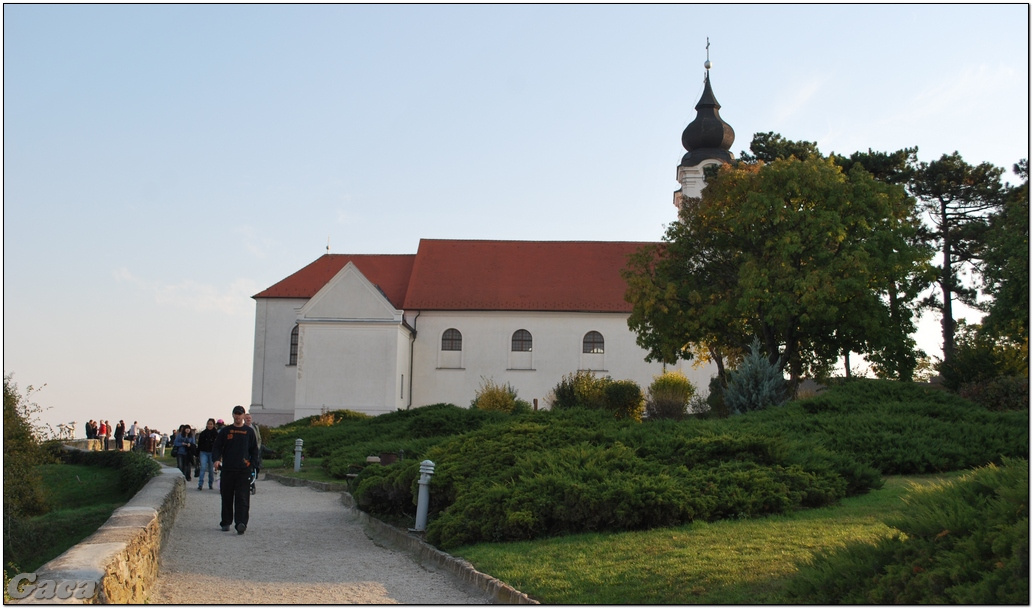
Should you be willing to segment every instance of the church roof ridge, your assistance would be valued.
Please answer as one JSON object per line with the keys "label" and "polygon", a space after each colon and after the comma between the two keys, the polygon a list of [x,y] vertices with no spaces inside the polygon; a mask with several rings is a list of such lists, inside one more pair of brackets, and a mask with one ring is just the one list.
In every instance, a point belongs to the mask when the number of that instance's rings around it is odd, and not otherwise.
{"label": "church roof ridge", "polygon": [[421,239],[417,254],[325,254],[297,272],[259,293],[254,298],[310,298],[351,261],[369,281],[380,287],[392,305],[399,309],[416,310],[630,312],[630,305],[623,299],[627,286],[619,272],[626,267],[629,255],[654,241],[514,241],[483,239]]}

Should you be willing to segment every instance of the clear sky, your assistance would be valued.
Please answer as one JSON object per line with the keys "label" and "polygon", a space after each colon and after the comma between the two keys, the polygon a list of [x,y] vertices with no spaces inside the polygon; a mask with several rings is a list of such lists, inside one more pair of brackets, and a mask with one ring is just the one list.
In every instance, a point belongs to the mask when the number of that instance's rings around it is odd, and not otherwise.
{"label": "clear sky", "polygon": [[[215,5],[4,5],[4,369],[21,388],[46,386],[33,395],[50,424],[95,419],[136,421],[165,429],[229,415],[233,404],[250,404],[256,294],[330,250],[334,253],[415,253],[420,237],[532,240],[659,240],[676,213],[672,203],[681,132],[695,115],[709,36],[712,84],[724,118],[737,132],[732,152],[747,150],[754,133],[775,131],[790,139],[815,141],[824,153],[917,146],[923,162],[957,150],[971,164],[987,161],[1010,171],[1029,149],[1029,14],[1027,5]],[[925,324],[918,341],[929,353],[940,354],[936,318]]]}

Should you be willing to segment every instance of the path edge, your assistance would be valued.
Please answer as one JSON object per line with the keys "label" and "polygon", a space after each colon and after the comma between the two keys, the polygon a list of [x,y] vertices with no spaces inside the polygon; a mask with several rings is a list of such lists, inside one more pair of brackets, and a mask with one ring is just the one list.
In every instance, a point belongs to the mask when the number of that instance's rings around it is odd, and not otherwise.
{"label": "path edge", "polygon": [[65,581],[93,583],[97,592],[91,597],[84,599],[37,599],[34,594],[14,602],[18,604],[138,604],[146,602],[158,575],[161,550],[169,535],[175,519],[185,500],[185,478],[177,468],[162,467],[159,473],[148,481],[127,503],[116,509],[105,523],[88,537],[36,570],[37,584],[42,580]]}
{"label": "path edge", "polygon": [[326,492],[338,492],[350,517],[358,519],[368,537],[376,542],[406,553],[425,568],[441,572],[452,578],[459,587],[468,591],[486,594],[496,604],[539,604],[537,601],[495,577],[479,571],[471,563],[450,555],[430,545],[417,535],[383,522],[358,509],[354,499],[347,490],[346,484],[306,480],[265,472],[265,479],[275,481],[287,486],[305,486]]}

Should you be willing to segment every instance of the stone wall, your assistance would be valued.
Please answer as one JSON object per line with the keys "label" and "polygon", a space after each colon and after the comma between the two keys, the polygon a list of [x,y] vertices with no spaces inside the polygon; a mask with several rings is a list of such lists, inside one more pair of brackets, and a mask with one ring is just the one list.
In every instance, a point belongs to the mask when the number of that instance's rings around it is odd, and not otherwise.
{"label": "stone wall", "polygon": [[161,472],[147,483],[129,502],[114,511],[111,517],[95,533],[53,560],[36,570],[37,583],[43,580],[85,582],[94,582],[96,593],[92,598],[83,600],[37,599],[32,596],[19,602],[37,604],[109,604],[144,603],[157,577],[161,549],[170,532],[177,513],[185,502],[185,480],[181,472],[174,468],[162,468]]}

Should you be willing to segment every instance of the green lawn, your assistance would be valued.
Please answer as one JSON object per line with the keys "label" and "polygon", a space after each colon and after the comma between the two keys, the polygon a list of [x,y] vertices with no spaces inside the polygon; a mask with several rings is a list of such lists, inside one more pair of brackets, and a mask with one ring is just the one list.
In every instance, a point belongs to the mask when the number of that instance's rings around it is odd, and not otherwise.
{"label": "green lawn", "polygon": [[[799,511],[790,515],[746,520],[728,520],[646,531],[605,534],[583,534],[525,542],[480,544],[459,548],[451,553],[469,560],[479,570],[492,575],[547,604],[738,604],[781,603],[780,594],[786,580],[796,572],[796,563],[807,559],[819,550],[828,549],[854,541],[871,541],[892,533],[882,521],[899,513],[903,506],[900,497],[914,485],[941,480],[946,476],[889,477],[883,489],[844,500],[839,506]],[[946,477],[961,476],[961,472]]]}
{"label": "green lawn", "polygon": [[322,458],[315,457],[305,458],[300,472],[294,472],[292,464],[290,467],[282,467],[281,459],[269,459],[264,462],[265,466],[262,471],[302,479],[323,482],[343,483],[344,480],[333,478],[327,474],[321,466],[322,462]]}
{"label": "green lawn", "polygon": [[5,547],[5,562],[13,562],[23,572],[33,571],[92,534],[109,518],[113,511],[129,500],[133,496],[118,490],[119,471],[99,466],[46,464],[36,466],[53,510],[45,514],[31,518],[16,531],[11,532],[12,547],[10,554]]}

